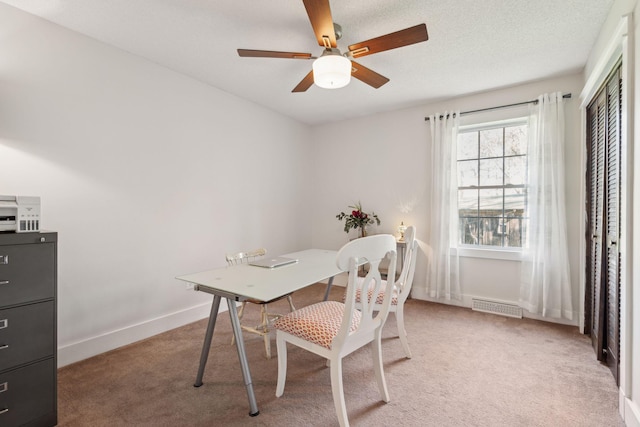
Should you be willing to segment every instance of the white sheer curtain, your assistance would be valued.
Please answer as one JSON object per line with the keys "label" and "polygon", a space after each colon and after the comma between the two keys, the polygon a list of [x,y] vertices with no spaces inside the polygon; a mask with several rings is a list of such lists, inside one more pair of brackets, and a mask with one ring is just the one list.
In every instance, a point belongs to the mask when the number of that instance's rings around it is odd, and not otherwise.
{"label": "white sheer curtain", "polygon": [[539,96],[537,104],[532,105],[529,122],[528,183],[529,187],[528,200],[529,230],[527,244],[523,251],[520,305],[530,312],[547,317],[572,319],[573,315],[567,241],[564,184],[564,113],[562,93],[553,93]]}
{"label": "white sheer curtain", "polygon": [[438,114],[430,116],[431,136],[431,171],[432,177],[430,227],[430,241],[433,257],[429,265],[429,271],[427,275],[427,289],[429,297],[449,300],[454,299],[461,299],[459,278],[458,239],[457,224],[452,213],[457,213],[457,136],[460,111],[453,113],[445,112],[442,116]]}

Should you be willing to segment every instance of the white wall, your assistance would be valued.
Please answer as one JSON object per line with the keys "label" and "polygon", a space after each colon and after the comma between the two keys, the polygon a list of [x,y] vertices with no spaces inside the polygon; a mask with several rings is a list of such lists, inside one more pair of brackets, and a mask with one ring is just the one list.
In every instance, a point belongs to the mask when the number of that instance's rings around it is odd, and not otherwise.
{"label": "white wall", "polygon": [[[354,201],[360,200],[365,210],[373,210],[378,213],[382,222],[376,231],[395,233],[400,221],[416,225],[422,250],[419,254],[414,282],[413,297],[427,299],[425,290],[428,243],[427,220],[430,212],[429,191],[430,136],[429,123],[424,120],[425,116],[457,109],[466,111],[532,100],[542,93],[558,91],[573,94],[573,98],[566,100],[566,145],[565,154],[568,233],[574,308],[576,315],[573,324],[577,324],[581,306],[578,265],[580,235],[577,221],[580,204],[580,182],[581,122],[578,96],[584,83],[581,73],[505,89],[453,99],[445,102],[314,127],[313,132],[313,156],[316,161],[315,184],[318,189],[314,203],[314,220],[313,241],[315,246],[337,248],[348,239],[335,215]],[[519,297],[519,261],[472,258],[461,258],[461,286],[465,299],[463,305],[469,306],[471,297],[481,297],[517,304]],[[406,207],[410,207],[410,212],[404,213]]]}
{"label": "white wall", "polygon": [[[59,366],[70,363],[206,316],[212,296],[187,290],[174,276],[224,265],[224,252],[265,246],[272,254],[302,249],[312,243],[307,219],[298,214],[310,205],[308,170],[311,166],[308,127],[134,56],[69,31],[0,3],[0,194],[42,196],[42,228],[59,232],[58,317]],[[260,188],[271,183],[281,185],[282,191],[270,194]]]}

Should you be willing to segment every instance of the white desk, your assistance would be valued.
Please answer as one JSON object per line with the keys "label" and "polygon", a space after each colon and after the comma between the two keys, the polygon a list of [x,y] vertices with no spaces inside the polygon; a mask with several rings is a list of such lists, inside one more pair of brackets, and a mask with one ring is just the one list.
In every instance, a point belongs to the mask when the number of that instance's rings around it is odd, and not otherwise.
{"label": "white desk", "polygon": [[252,385],[251,377],[235,302],[250,299],[268,301],[295,291],[328,278],[329,282],[325,296],[326,298],[334,276],[342,272],[336,265],[337,251],[311,249],[283,255],[298,259],[297,263],[272,269],[243,265],[230,266],[177,277],[177,279],[193,283],[196,290],[213,294],[214,298],[202,350],[199,368],[194,386],[198,387],[202,385],[202,379],[209,352],[221,298],[226,298],[232,327],[249,402],[251,416],[257,416],[259,412]]}

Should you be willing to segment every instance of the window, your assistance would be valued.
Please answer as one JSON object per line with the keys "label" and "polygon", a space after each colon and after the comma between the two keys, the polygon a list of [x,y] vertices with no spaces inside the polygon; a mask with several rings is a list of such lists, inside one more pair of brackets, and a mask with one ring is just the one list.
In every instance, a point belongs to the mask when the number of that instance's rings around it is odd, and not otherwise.
{"label": "window", "polygon": [[458,217],[460,244],[478,247],[485,246],[493,248],[521,248],[526,236],[527,220],[525,216],[527,200],[527,127],[526,118],[514,121],[469,127],[462,127],[458,135],[457,148],[458,194]]}

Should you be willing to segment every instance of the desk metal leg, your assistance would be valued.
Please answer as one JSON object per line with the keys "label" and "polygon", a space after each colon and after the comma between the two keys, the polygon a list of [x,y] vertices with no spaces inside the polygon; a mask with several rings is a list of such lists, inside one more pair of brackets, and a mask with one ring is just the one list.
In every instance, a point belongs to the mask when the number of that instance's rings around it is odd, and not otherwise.
{"label": "desk metal leg", "polygon": [[211,344],[213,334],[221,300],[221,296],[215,295],[214,298],[211,310],[202,350],[201,355],[200,362],[196,379],[194,386],[199,387],[203,384],[202,380]]}
{"label": "desk metal leg", "polygon": [[332,285],[334,278],[334,276],[331,276],[328,281],[327,287],[325,292],[324,301],[327,301],[329,296],[329,295]]}
{"label": "desk metal leg", "polygon": [[240,322],[234,300],[227,298],[227,302],[232,326],[234,334],[239,359],[250,405],[250,409],[249,416],[255,416],[259,415],[257,404],[253,389],[250,371],[246,355]]}

